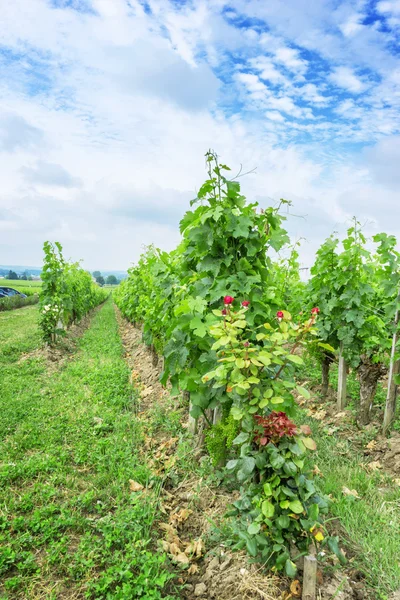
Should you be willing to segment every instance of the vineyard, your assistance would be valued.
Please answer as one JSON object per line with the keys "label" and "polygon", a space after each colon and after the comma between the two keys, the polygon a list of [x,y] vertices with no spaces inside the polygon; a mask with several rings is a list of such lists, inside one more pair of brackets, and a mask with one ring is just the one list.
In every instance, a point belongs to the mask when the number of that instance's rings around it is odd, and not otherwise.
{"label": "vineyard", "polygon": [[0,518],[0,598],[178,599],[185,598],[290,600],[367,599],[394,600],[400,587],[400,424],[395,408],[400,377],[399,324],[400,294],[400,258],[395,237],[381,233],[367,240],[356,218],[342,240],[332,234],[319,248],[307,282],[300,277],[299,250],[285,231],[286,200],[266,209],[247,201],[230,169],[211,152],[206,154],[208,177],[180,223],[181,240],[177,248],[168,253],[150,245],[122,283],[111,291],[97,286],[79,264],[65,262],[60,244],[46,242],[39,307],[29,307],[20,315],[0,316],[2,386],[0,428],[2,433],[0,478],[2,499]]}

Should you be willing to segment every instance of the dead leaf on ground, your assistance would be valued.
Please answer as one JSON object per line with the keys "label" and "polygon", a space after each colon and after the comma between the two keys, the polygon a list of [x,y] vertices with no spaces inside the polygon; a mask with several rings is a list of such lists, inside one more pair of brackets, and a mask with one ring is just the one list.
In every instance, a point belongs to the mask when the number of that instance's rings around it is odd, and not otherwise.
{"label": "dead leaf on ground", "polygon": [[197,564],[191,564],[188,570],[188,574],[191,575],[192,575],[196,574],[199,570],[199,568]]}
{"label": "dead leaf on ground", "polygon": [[176,526],[186,521],[193,511],[188,509],[181,509],[180,511],[171,514],[170,517],[169,521],[172,525]]}
{"label": "dead leaf on ground", "polygon": [[133,480],[129,480],[129,483],[130,489],[132,492],[136,492],[140,491],[144,489],[144,486],[141,484]]}
{"label": "dead leaf on ground", "polygon": [[310,414],[314,419],[319,420],[323,420],[325,417],[327,413],[327,411],[325,410],[321,410],[314,412],[310,411]]}
{"label": "dead leaf on ground", "polygon": [[367,449],[374,450],[377,445],[377,441],[376,440],[372,440],[365,446],[366,448]]}
{"label": "dead leaf on ground", "polygon": [[290,590],[293,595],[297,597],[299,597],[301,594],[302,589],[301,586],[300,582],[297,580],[296,580],[291,583]]}
{"label": "dead leaf on ground", "polygon": [[342,489],[342,493],[346,496],[351,496],[359,499],[360,497],[358,493],[355,489],[351,490],[345,486],[343,486]]}
{"label": "dead leaf on ground", "polygon": [[380,461],[373,461],[367,465],[368,469],[373,470],[371,471],[376,471],[383,468],[382,463],[381,465]]}
{"label": "dead leaf on ground", "polygon": [[314,476],[317,476],[324,477],[322,473],[317,465],[314,465],[313,471],[312,472]]}

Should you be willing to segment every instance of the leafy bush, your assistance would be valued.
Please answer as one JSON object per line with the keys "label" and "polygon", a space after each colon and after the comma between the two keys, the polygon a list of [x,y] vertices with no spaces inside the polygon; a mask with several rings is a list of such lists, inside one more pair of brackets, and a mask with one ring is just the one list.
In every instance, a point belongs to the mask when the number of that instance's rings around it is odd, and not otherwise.
{"label": "leafy bush", "polygon": [[215,340],[213,348],[217,353],[218,366],[202,378],[223,392],[220,397],[224,407],[230,406],[230,415],[237,421],[241,431],[232,443],[239,448],[236,457],[227,463],[227,470],[235,474],[241,490],[241,499],[233,504],[237,514],[236,529],[240,540],[238,547],[245,546],[251,555],[291,576],[297,573],[292,554],[307,553],[310,542],[323,542],[326,536],[321,517],[328,509],[327,501],[320,497],[306,467],[306,450],[316,450],[316,444],[308,435],[312,432],[308,426],[298,428],[288,417],[294,410],[293,390],[304,396],[309,397],[308,391],[295,383],[294,378],[296,367],[304,362],[297,350],[308,344],[308,338],[316,333],[315,325],[319,310],[314,308],[310,317],[302,324],[293,323],[290,313],[278,310],[274,325],[267,323],[257,328],[250,327],[247,318],[250,304],[246,300],[235,310],[233,297],[225,296],[225,309],[213,311],[218,320],[209,330]]}
{"label": "leafy bush", "polygon": [[26,306],[37,304],[39,301],[39,296],[36,294],[32,294],[26,298],[24,298],[18,295],[10,296],[11,297],[0,298],[0,312],[3,311],[11,310],[19,308]]}
{"label": "leafy bush", "polygon": [[40,324],[43,334],[43,338],[46,342],[55,343],[57,335],[64,335],[66,327],[75,322],[79,322],[84,315],[107,298],[108,293],[93,283],[90,274],[80,268],[79,263],[67,263],[64,259],[62,253],[62,247],[57,241],[54,245],[49,242],[45,242],[44,247],[45,257],[42,275],[43,284],[40,299]]}

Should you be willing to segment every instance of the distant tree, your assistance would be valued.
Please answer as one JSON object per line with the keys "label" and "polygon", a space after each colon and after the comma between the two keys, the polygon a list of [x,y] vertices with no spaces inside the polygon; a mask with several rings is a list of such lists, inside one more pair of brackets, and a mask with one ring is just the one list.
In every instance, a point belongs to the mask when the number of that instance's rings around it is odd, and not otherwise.
{"label": "distant tree", "polygon": [[24,273],[23,273],[20,278],[22,280],[27,281],[27,279],[28,279],[26,274]]}
{"label": "distant tree", "polygon": [[95,279],[97,280],[98,277],[101,277],[101,272],[99,271],[94,271],[92,274]]}
{"label": "distant tree", "polygon": [[11,270],[8,272],[7,279],[12,280],[18,280],[18,276],[17,273]]}
{"label": "distant tree", "polygon": [[105,283],[104,277],[100,275],[101,276],[96,277],[96,282],[101,286],[103,286]]}
{"label": "distant tree", "polygon": [[109,285],[117,285],[118,281],[115,275],[109,275],[106,279],[106,283]]}
{"label": "distant tree", "polygon": [[33,279],[32,275],[29,275],[28,278],[29,281],[32,281]]}

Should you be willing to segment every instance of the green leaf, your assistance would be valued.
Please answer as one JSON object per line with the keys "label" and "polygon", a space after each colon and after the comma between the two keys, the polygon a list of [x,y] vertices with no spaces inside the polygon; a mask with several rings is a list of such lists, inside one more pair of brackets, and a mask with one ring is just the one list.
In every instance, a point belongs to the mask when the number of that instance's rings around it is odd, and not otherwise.
{"label": "green leaf", "polygon": [[333,553],[337,556],[339,560],[343,566],[347,562],[345,557],[339,548],[338,539],[337,537],[329,537],[327,541],[328,545],[328,546]]}
{"label": "green leaf", "polygon": [[248,441],[249,437],[249,433],[246,432],[242,432],[233,440],[232,444],[235,445],[239,445],[244,443],[244,442]]}
{"label": "green leaf", "polygon": [[250,524],[247,530],[247,531],[249,534],[250,535],[255,535],[259,533],[261,527],[260,523],[258,523],[254,522]]}
{"label": "green leaf", "polygon": [[290,354],[286,356],[286,359],[298,365],[302,365],[304,364],[303,359],[299,356],[294,354]]}
{"label": "green leaf", "polygon": [[245,477],[247,477],[253,473],[256,463],[254,458],[252,457],[248,457],[248,456],[243,458],[241,465],[240,471],[242,472]]}
{"label": "green leaf", "polygon": [[243,417],[243,410],[236,406],[233,406],[231,409],[230,413],[234,420],[241,420]]}
{"label": "green leaf", "polygon": [[231,460],[226,464],[226,468],[227,470],[231,470],[235,469],[239,461],[237,460],[239,459],[233,459],[235,460]]}
{"label": "green leaf", "polygon": [[305,388],[301,386],[297,385],[296,388],[300,395],[306,399],[309,399],[311,396],[310,392]]}
{"label": "green leaf", "polygon": [[251,538],[249,538],[246,542],[246,547],[248,551],[249,554],[254,557],[257,555],[257,542],[255,538],[253,537]]}
{"label": "green leaf", "polygon": [[265,496],[270,497],[272,494],[272,487],[270,483],[265,483],[263,487],[264,492]]}
{"label": "green leaf", "polygon": [[296,514],[301,514],[302,512],[303,514],[304,508],[300,501],[298,500],[294,500],[289,503],[289,507],[292,512]]}
{"label": "green leaf", "polygon": [[264,516],[269,519],[272,518],[275,512],[275,507],[270,501],[266,500],[264,501],[263,501],[261,506],[261,510]]}
{"label": "green leaf", "polygon": [[295,564],[289,559],[285,561],[285,572],[288,577],[293,578],[295,577],[297,570],[297,568]]}
{"label": "green leaf", "polygon": [[288,515],[280,515],[282,516],[278,517],[277,522],[278,526],[282,529],[288,529],[290,525],[290,519]]}
{"label": "green leaf", "polygon": [[258,405],[261,409],[265,408],[270,402],[270,400],[271,399],[263,397],[265,398],[262,398]]}

